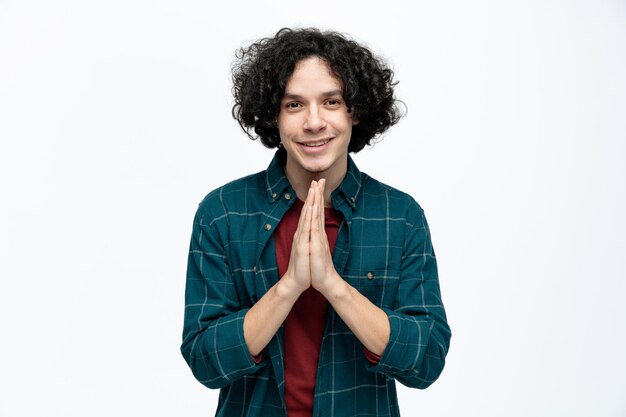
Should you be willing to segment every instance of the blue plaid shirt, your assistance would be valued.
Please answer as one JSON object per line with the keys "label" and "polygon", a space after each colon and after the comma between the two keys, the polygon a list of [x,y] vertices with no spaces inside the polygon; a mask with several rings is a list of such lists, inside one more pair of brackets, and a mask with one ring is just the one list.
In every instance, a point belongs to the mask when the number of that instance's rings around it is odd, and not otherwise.
{"label": "blue plaid shirt", "polygon": [[[409,387],[426,388],[436,380],[442,371],[451,336],[440,294],[436,262],[427,223],[421,208],[410,196],[375,180],[358,170],[349,157],[347,175],[332,195],[332,205],[343,214],[333,255],[334,266],[341,277],[389,315],[390,339],[377,365],[369,363],[364,354],[363,346],[337,314],[329,307],[318,365],[314,404],[314,417],[399,416],[395,380]],[[244,340],[243,319],[248,310],[279,280],[273,233],[281,219],[297,198],[284,173],[284,154],[278,151],[267,170],[232,182],[208,194],[199,206],[194,220],[188,263],[182,353],[196,378],[209,388],[221,388],[216,416],[286,416],[284,397],[283,326],[268,344],[262,362],[255,363]]]}

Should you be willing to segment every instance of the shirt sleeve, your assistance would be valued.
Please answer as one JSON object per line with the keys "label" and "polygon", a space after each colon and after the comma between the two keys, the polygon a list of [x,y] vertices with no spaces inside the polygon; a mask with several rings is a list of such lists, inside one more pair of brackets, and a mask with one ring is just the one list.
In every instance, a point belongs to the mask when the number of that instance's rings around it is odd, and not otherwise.
{"label": "shirt sleeve", "polygon": [[372,352],[368,349],[364,347],[363,351],[366,358],[370,363],[375,365],[376,364],[380,361],[381,356],[376,354]]}
{"label": "shirt sleeve", "polygon": [[201,207],[195,215],[188,259],[185,295],[185,307],[183,337],[181,352],[196,378],[203,384],[210,388],[220,388],[229,384],[236,378],[254,373],[267,361],[256,361],[249,351],[243,335],[243,320],[249,308],[241,308],[237,295],[223,243],[215,226],[211,221],[213,217],[204,215]]}
{"label": "shirt sleeve", "polygon": [[390,338],[378,364],[368,364],[368,369],[374,372],[381,372],[393,377],[406,386],[423,389],[431,385],[441,375],[449,346],[451,335],[440,293],[436,260],[427,223],[422,209],[413,201],[408,213],[400,279],[395,309],[383,308],[388,317],[390,325]]}

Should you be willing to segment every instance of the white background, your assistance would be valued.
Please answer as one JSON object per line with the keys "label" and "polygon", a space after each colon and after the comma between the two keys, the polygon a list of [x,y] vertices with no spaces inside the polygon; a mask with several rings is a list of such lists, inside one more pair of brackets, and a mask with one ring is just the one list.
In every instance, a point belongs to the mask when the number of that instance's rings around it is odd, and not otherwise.
{"label": "white background", "polygon": [[230,115],[230,67],[236,47],[285,27],[313,25],[347,32],[387,58],[399,81],[396,95],[408,105],[409,114],[374,147],[354,156],[361,170],[414,196],[426,210],[439,263],[441,287],[453,335],[446,368],[438,381],[426,391],[398,388],[403,416],[569,416],[626,417],[626,219],[626,2],[602,0],[554,1],[317,1],[313,2],[207,1],[36,1],[0,0],[0,416],[206,416],[214,414],[218,394],[196,382],[180,354],[186,257],[193,215],[202,196],[223,183],[266,167],[273,153],[246,138]]}

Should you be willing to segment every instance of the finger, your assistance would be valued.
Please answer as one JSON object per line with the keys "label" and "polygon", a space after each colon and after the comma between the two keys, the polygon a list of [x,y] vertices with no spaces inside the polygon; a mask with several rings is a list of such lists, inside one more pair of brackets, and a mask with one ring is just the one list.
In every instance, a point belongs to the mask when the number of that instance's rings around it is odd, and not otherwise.
{"label": "finger", "polygon": [[312,226],[314,231],[317,231],[319,228],[319,209],[321,202],[319,190],[319,183],[316,183],[313,189],[314,197],[313,201],[312,214]]}
{"label": "finger", "polygon": [[312,187],[310,187],[302,209],[301,212],[299,220],[298,227],[299,228],[304,224],[305,214],[305,209],[308,203],[310,206],[310,202],[314,195],[314,191]]}
{"label": "finger", "polygon": [[301,254],[304,255],[308,255],[308,248],[310,237],[310,215],[307,213],[310,212],[310,208],[305,205],[302,209],[300,215],[299,224],[294,236],[292,244],[292,258],[295,249]]}
{"label": "finger", "polygon": [[315,188],[317,187],[317,183],[316,181],[312,181],[310,185],[309,192],[309,193],[305,202],[305,204],[309,204],[311,206],[313,205],[314,199],[315,195],[314,197]]}
{"label": "finger", "polygon": [[325,229],[324,200],[324,193],[325,179],[323,179],[318,182],[319,205],[318,210],[318,228],[323,238]]}
{"label": "finger", "polygon": [[314,213],[313,209],[315,201],[315,190],[317,186],[317,182],[312,180],[311,184],[305,205],[307,208],[307,215],[305,218],[305,222],[307,233],[306,237],[308,242],[310,240],[311,223]]}
{"label": "finger", "polygon": [[304,211],[304,221],[302,233],[302,239],[308,244],[310,243],[311,233],[311,225],[312,207],[309,205],[305,205],[303,209]]}

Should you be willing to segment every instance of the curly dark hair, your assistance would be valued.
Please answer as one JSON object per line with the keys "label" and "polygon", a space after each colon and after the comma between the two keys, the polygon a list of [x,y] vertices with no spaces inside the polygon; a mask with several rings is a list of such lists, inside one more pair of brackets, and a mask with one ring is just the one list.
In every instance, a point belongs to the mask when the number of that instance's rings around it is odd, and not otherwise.
{"label": "curly dark hair", "polygon": [[382,60],[374,56],[370,50],[341,34],[329,31],[323,32],[315,28],[296,29],[282,28],[274,37],[261,39],[250,45],[237,50],[233,67],[233,94],[235,99],[232,114],[246,134],[253,140],[260,138],[263,145],[269,148],[279,147],[280,141],[277,120],[286,85],[299,61],[315,55],[327,62],[334,75],[343,82],[343,98],[349,110],[359,123],[353,126],[348,152],[359,152],[376,137],[398,122],[402,115],[395,98],[393,89],[397,82],[393,81],[393,73]]}

